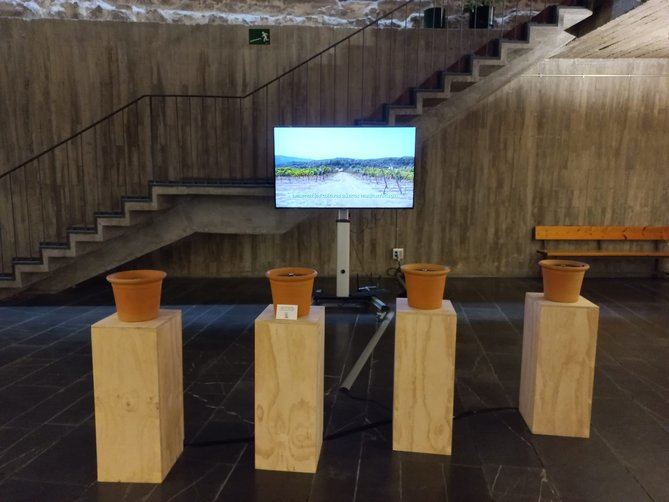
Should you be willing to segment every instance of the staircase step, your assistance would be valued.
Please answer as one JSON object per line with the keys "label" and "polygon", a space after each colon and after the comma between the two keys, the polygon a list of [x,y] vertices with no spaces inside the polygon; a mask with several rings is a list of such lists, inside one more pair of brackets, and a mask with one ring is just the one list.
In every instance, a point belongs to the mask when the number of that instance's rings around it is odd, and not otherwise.
{"label": "staircase step", "polygon": [[442,89],[428,88],[417,88],[413,91],[416,95],[419,93],[426,95],[433,94],[439,94],[445,92],[443,88]]}
{"label": "staircase step", "polygon": [[[433,107],[442,103],[450,98],[451,93],[458,93],[465,90],[503,68],[528,50],[532,50],[536,44],[531,43],[530,36],[533,27],[551,28],[561,25],[565,16],[576,18],[580,15],[588,17],[580,13],[581,9],[566,8],[551,6],[536,14],[531,20],[523,22],[504,32],[501,38],[496,38],[488,41],[472,53],[462,55],[444,71],[438,71],[429,76],[423,83],[414,88],[410,88],[393,101],[382,105],[371,115],[355,121],[357,126],[380,126],[393,125],[397,122],[405,122],[413,120],[429,107]],[[407,111],[406,115],[402,113],[403,106]]]}
{"label": "staircase step", "polygon": [[530,24],[554,25],[557,26],[558,22],[558,5],[552,5],[544,9],[530,19]]}
{"label": "staircase step", "polygon": [[97,227],[87,226],[72,226],[67,229],[68,233],[79,234],[93,234],[97,233]]}
{"label": "staircase step", "polygon": [[500,39],[501,43],[505,44],[516,45],[529,46],[530,44],[529,40],[525,40],[510,38],[502,37],[504,38]]}
{"label": "staircase step", "polygon": [[98,211],[94,213],[94,214],[96,218],[123,218],[125,214],[121,211]]}
{"label": "staircase step", "polygon": [[356,120],[355,123],[357,126],[370,127],[385,127],[389,125],[386,121],[382,121],[360,120]]}
{"label": "staircase step", "polygon": [[29,257],[14,257],[11,262],[15,265],[39,265],[43,264],[42,260],[41,258]]}
{"label": "staircase step", "polygon": [[451,83],[451,88],[450,86],[451,91],[455,93],[460,92],[475,84],[475,82],[460,81],[456,81]]}
{"label": "staircase step", "polygon": [[40,249],[69,249],[70,247],[69,243],[63,242],[41,242],[39,245]]}
{"label": "staircase step", "polygon": [[121,197],[121,201],[124,202],[149,202],[152,200],[150,196],[133,195],[127,196],[127,195]]}
{"label": "staircase step", "polygon": [[501,57],[501,49],[500,40],[501,39],[497,38],[489,41],[473,53],[477,57]]}
{"label": "staircase step", "polygon": [[[13,274],[4,273],[0,275],[0,290],[4,290],[5,292],[15,290],[13,289],[21,288],[22,284],[20,280]],[[5,296],[4,294],[0,296]]]}
{"label": "staircase step", "polygon": [[417,115],[397,115],[395,119],[395,123],[398,124],[407,124],[412,122],[412,121],[416,119]]}
{"label": "staircase step", "polygon": [[404,116],[408,115],[413,116],[420,114],[418,109],[416,105],[386,105],[386,117],[390,117],[390,113],[392,112],[396,118],[400,116]]}
{"label": "staircase step", "polygon": [[446,71],[442,74],[446,77],[458,77],[463,78],[472,77],[472,73],[470,72],[462,72],[450,71]]}
{"label": "staircase step", "polygon": [[475,61],[479,61],[482,65],[489,64],[495,64],[502,65],[506,63],[502,60],[500,56],[480,56],[476,55],[478,56],[474,56],[473,60]]}
{"label": "staircase step", "polygon": [[423,100],[423,108],[429,108],[437,106],[441,104],[447,100],[447,98],[442,98],[424,97]]}
{"label": "staircase step", "polygon": [[212,186],[216,187],[245,186],[268,186],[273,185],[273,180],[268,178],[232,179],[190,178],[185,178],[178,181],[164,181],[156,180],[151,182],[151,186],[183,186],[187,187],[194,186]]}

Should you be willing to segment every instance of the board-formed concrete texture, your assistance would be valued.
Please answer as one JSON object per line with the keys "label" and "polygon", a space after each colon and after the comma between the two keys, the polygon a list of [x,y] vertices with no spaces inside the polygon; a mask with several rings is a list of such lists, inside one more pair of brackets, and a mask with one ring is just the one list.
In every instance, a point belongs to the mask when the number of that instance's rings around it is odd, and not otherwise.
{"label": "board-formed concrete texture", "polygon": [[264,187],[205,186],[174,186],[152,186],[152,197],[145,201],[127,202],[121,216],[97,219],[96,233],[70,234],[68,248],[43,250],[42,263],[17,265],[15,278],[12,282],[6,281],[0,289],[0,299],[29,288],[31,292],[57,292],[195,233],[250,234],[282,234],[313,214],[307,211],[274,209],[272,188]]}

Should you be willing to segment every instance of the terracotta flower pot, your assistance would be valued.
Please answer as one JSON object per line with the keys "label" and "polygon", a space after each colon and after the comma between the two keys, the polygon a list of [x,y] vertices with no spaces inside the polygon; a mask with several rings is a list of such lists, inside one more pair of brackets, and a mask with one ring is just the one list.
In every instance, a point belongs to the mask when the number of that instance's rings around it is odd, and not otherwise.
{"label": "terracotta flower pot", "polygon": [[308,268],[292,267],[281,268],[273,269],[266,272],[266,277],[269,279],[275,312],[278,304],[298,305],[298,317],[302,317],[309,314],[312,301],[312,295],[314,280],[318,274],[316,270]]}
{"label": "terracotta flower pot", "polygon": [[542,270],[544,293],[544,297],[548,300],[563,303],[574,303],[578,301],[585,272],[590,268],[588,264],[576,261],[566,260],[541,260],[539,264]]}
{"label": "terracotta flower pot", "polygon": [[445,287],[447,273],[450,272],[450,268],[445,266],[433,264],[418,263],[402,265],[401,268],[405,278],[407,293],[407,298],[409,306],[416,309],[431,310],[441,308]]}
{"label": "terracotta flower pot", "polygon": [[119,319],[125,322],[138,322],[151,320],[157,318],[159,314],[162,282],[166,275],[164,271],[150,270],[128,270],[107,275],[107,279],[112,285],[117,312]]}

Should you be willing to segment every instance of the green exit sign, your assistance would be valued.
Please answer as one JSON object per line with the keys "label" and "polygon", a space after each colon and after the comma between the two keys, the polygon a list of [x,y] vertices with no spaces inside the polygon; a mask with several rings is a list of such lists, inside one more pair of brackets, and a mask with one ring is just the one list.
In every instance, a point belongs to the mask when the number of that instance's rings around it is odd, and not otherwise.
{"label": "green exit sign", "polygon": [[270,45],[270,30],[262,28],[260,29],[249,29],[249,45]]}

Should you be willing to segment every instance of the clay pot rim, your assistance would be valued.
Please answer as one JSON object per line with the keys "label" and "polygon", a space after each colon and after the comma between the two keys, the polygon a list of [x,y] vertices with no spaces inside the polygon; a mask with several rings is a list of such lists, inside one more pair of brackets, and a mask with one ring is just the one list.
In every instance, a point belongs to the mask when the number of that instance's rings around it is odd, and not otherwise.
{"label": "clay pot rim", "polygon": [[311,280],[318,276],[318,272],[314,269],[303,267],[280,267],[282,268],[271,269],[267,271],[265,275],[270,281],[289,282],[298,282]]}
{"label": "clay pot rim", "polygon": [[442,265],[437,264],[421,263],[416,263],[414,264],[405,264],[400,267],[403,273],[408,273],[423,276],[440,276],[445,275],[451,271],[450,267]]}
{"label": "clay pot rim", "polygon": [[139,285],[162,281],[167,276],[166,272],[158,270],[142,269],[137,270],[129,270],[117,272],[110,274],[106,277],[107,281],[114,285]]}
{"label": "clay pot rim", "polygon": [[569,273],[574,272],[574,273],[583,272],[587,271],[590,267],[587,263],[571,260],[565,260],[550,259],[539,261],[539,264],[542,268]]}

